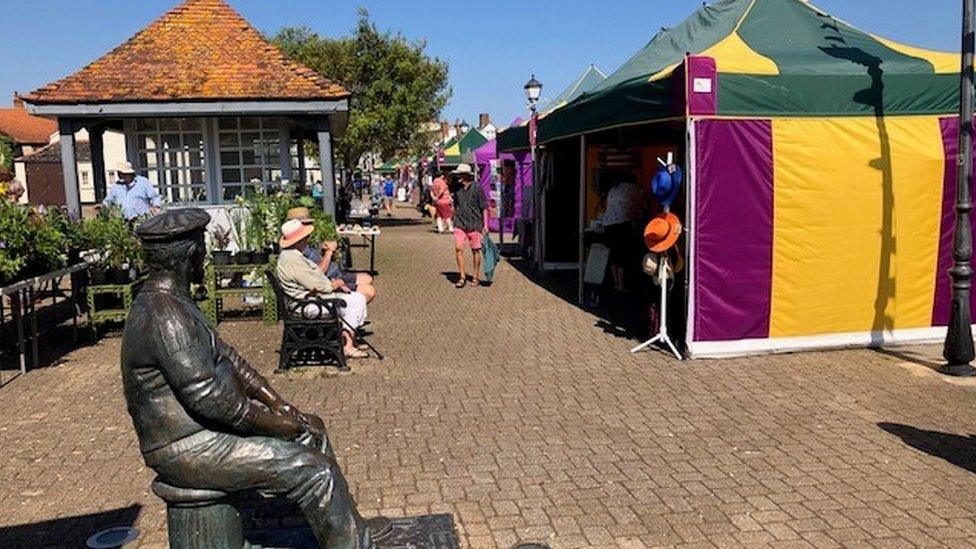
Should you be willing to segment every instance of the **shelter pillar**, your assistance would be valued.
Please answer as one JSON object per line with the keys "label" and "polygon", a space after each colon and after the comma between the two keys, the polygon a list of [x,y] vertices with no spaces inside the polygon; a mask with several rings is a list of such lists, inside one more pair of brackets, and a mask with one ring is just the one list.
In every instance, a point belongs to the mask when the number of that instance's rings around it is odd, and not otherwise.
{"label": "shelter pillar", "polygon": [[322,117],[316,125],[319,148],[319,161],[322,178],[322,204],[324,211],[335,219],[336,213],[336,199],[335,178],[333,164],[332,139],[328,117]]}
{"label": "shelter pillar", "polygon": [[95,199],[96,203],[100,203],[104,200],[107,190],[104,150],[104,127],[98,125],[89,128],[89,135],[94,189]]}
{"label": "shelter pillar", "polygon": [[294,185],[291,155],[291,135],[287,123],[283,123],[279,130],[279,159],[282,175],[282,180]]}
{"label": "shelter pillar", "polygon": [[67,211],[70,217],[77,219],[81,217],[81,208],[76,159],[74,131],[75,124],[73,119],[65,118],[58,118],[61,153],[61,160],[63,181]]}
{"label": "shelter pillar", "polygon": [[582,305],[584,303],[585,275],[585,233],[586,226],[587,168],[586,161],[587,157],[586,150],[586,134],[580,135],[580,154],[579,193],[578,244],[578,303]]}

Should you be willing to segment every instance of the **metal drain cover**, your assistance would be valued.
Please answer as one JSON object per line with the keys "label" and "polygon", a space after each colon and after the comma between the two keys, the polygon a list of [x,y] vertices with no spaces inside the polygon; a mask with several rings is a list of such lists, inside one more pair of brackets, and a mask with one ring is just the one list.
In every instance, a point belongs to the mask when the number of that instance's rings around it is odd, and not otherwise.
{"label": "metal drain cover", "polygon": [[87,549],[116,549],[136,540],[139,536],[139,531],[131,527],[114,527],[99,532],[93,535],[87,540],[86,545]]}

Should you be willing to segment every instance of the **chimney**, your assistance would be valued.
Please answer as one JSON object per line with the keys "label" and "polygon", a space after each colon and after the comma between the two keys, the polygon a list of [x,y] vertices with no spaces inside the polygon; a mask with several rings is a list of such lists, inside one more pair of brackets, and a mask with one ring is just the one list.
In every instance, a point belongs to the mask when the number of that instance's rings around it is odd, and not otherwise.
{"label": "chimney", "polygon": [[442,141],[448,141],[450,134],[450,124],[446,121],[440,121],[440,132]]}
{"label": "chimney", "polygon": [[22,98],[17,94],[15,92],[13,100],[13,107],[16,108],[21,109],[25,108],[24,102]]}
{"label": "chimney", "polygon": [[479,116],[479,129],[483,129],[490,124],[490,117],[488,113],[480,113]]}

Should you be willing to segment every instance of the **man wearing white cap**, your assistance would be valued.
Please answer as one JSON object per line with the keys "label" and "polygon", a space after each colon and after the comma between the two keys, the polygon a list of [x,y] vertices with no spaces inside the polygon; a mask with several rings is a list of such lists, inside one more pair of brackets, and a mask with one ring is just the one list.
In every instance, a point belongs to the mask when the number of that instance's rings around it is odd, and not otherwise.
{"label": "man wearing white cap", "polygon": [[[305,257],[303,252],[314,229],[312,224],[293,218],[281,226],[282,236],[279,242],[281,250],[276,267],[276,274],[285,293],[293,299],[301,300],[313,296],[323,298],[339,298],[346,304],[339,313],[347,325],[343,331],[344,351],[347,358],[367,358],[367,353],[355,346],[354,331],[364,325],[367,314],[367,305],[366,298],[358,292],[348,292],[341,280],[330,280],[317,265]],[[301,311],[306,315],[317,315],[323,312],[317,309],[313,311]]]}
{"label": "man wearing white cap", "polygon": [[464,288],[467,283],[467,277],[465,272],[464,247],[467,242],[471,250],[473,263],[472,285],[477,287],[480,283],[481,263],[481,254],[483,239],[488,230],[487,200],[481,186],[474,184],[474,172],[471,166],[467,164],[461,164],[451,174],[459,178],[462,188],[455,193],[454,231],[456,259],[459,271],[459,279],[456,284],[456,288]]}
{"label": "man wearing white cap", "polygon": [[112,186],[103,202],[104,206],[113,206],[121,208],[124,219],[129,220],[148,215],[154,215],[160,211],[161,197],[157,189],[145,177],[137,176],[131,163],[122,161],[117,168],[118,180]]}

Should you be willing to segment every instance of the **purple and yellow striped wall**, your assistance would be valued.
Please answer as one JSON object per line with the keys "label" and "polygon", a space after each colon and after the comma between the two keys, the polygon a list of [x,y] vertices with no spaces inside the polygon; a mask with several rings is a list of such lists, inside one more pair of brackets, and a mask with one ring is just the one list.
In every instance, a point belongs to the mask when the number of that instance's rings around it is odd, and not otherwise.
{"label": "purple and yellow striped wall", "polygon": [[946,272],[951,264],[951,242],[958,124],[955,118],[924,117],[790,118],[766,120],[701,120],[696,122],[695,220],[692,227],[695,250],[693,331],[695,343],[804,337],[837,334],[891,333],[900,330],[946,325],[950,290]]}

